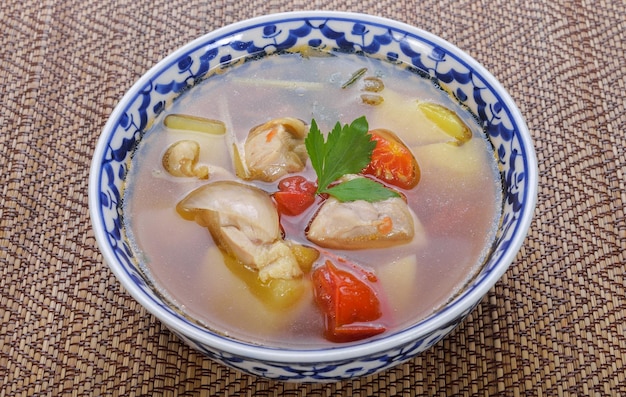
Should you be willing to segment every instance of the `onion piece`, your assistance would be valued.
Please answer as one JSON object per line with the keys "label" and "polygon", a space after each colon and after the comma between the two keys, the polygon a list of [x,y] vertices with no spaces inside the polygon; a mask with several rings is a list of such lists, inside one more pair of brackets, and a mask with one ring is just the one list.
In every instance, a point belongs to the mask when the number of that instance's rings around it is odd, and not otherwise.
{"label": "onion piece", "polygon": [[221,135],[225,134],[226,130],[225,124],[221,121],[196,116],[181,114],[170,114],[164,118],[164,125],[169,128],[173,129],[206,133],[213,135]]}
{"label": "onion piece", "polygon": [[434,123],[444,132],[455,139],[458,146],[468,141],[472,138],[472,132],[456,113],[449,109],[441,105],[432,102],[418,101],[418,108],[426,117],[428,119]]}

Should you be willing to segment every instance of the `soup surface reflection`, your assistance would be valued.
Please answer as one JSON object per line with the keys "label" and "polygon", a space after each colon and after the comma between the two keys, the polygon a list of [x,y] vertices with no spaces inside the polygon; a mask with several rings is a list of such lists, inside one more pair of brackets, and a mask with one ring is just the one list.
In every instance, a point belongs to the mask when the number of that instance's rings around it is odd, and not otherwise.
{"label": "soup surface reflection", "polygon": [[[302,276],[308,286],[294,304],[279,308],[269,305],[254,292],[241,269],[227,261],[207,229],[182,217],[176,210],[177,204],[196,188],[215,181],[232,180],[255,186],[271,194],[277,190],[277,181],[241,180],[236,173],[233,145],[241,147],[251,129],[275,118],[291,117],[304,121],[308,127],[313,119],[325,134],[338,123],[345,124],[365,115],[370,129],[389,129],[410,149],[419,165],[420,179],[416,187],[395,189],[403,195],[414,218],[415,234],[411,241],[387,248],[347,249],[323,249],[327,257],[343,258],[374,274],[377,281],[375,291],[380,302],[382,316],[376,321],[391,332],[424,318],[451,299],[479,269],[493,241],[501,210],[501,183],[493,150],[473,116],[431,81],[396,65],[361,56],[343,54],[305,57],[298,54],[283,54],[247,62],[228,69],[218,77],[206,79],[175,101],[145,134],[131,162],[124,199],[124,221],[135,255],[155,284],[182,312],[219,333],[249,342],[282,347],[315,348],[333,343],[324,338],[324,317],[315,299],[310,270]],[[173,176],[163,168],[163,155],[171,145],[182,140],[196,141],[199,145],[198,164],[208,165],[209,179]],[[431,120],[416,104],[423,102],[436,103],[454,111],[471,131],[471,139],[460,141]],[[169,114],[189,115],[218,120],[225,126],[225,134],[213,134],[165,127],[163,120]],[[304,233],[319,206],[319,202],[299,216],[280,216],[281,227],[290,241],[316,248]],[[303,170],[296,173],[311,181],[317,180],[309,160]]]}

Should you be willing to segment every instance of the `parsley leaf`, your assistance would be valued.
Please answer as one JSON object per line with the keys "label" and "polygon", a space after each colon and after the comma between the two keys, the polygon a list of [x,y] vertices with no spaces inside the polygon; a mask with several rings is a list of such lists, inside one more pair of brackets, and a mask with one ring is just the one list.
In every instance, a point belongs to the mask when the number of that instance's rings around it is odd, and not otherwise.
{"label": "parsley leaf", "polygon": [[[324,137],[318,127],[315,119],[312,119],[310,130],[305,139],[305,146],[313,167],[319,179],[320,175],[324,168],[324,163],[326,155],[326,148],[324,140]],[[320,183],[318,180],[318,193],[320,189]]]}
{"label": "parsley leaf", "polygon": [[326,143],[316,122],[312,119],[310,131],[305,140],[305,145],[318,179],[318,193],[325,189],[328,185],[344,175],[358,173],[369,164],[376,142],[371,140],[368,134],[368,124],[364,116],[353,121],[351,125],[342,126],[339,121],[328,135]]}
{"label": "parsley leaf", "polygon": [[[364,115],[351,123],[343,126],[338,122],[328,135],[326,141],[315,120],[312,120],[310,131],[305,140],[305,146],[313,167],[317,175],[318,181],[317,193],[327,193],[342,201],[352,201],[362,199],[372,202],[391,197],[388,192],[398,196],[395,192],[374,181],[364,182],[353,182],[349,181],[341,183],[330,188],[327,187],[345,174],[358,174],[370,163],[373,151],[377,143],[371,139],[368,133],[368,123]],[[341,186],[349,182],[347,186]]]}
{"label": "parsley leaf", "polygon": [[333,196],[342,202],[353,201],[359,199],[371,202],[376,202],[395,197],[401,197],[398,193],[385,187],[381,184],[368,178],[363,177],[346,181],[324,190],[323,193],[327,193]]}

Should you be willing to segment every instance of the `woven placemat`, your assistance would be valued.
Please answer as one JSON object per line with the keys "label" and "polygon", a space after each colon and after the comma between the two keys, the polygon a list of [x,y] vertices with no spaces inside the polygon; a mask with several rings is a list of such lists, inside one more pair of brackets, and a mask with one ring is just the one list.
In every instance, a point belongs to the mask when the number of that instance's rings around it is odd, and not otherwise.
{"label": "woven placemat", "polygon": [[[542,1],[504,0],[489,1],[389,0],[336,1],[239,0],[61,1],[5,0],[0,7],[0,94],[0,396],[41,395],[210,395],[239,396],[484,395],[539,396],[626,395],[626,282],[625,278],[626,222],[626,104],[626,6],[621,2]],[[529,235],[513,265],[460,327],[429,351],[404,364],[374,376],[328,385],[285,384],[245,375],[215,363],[185,345],[142,308],[123,289],[103,262],[91,231],[87,205],[87,182],[90,159],[97,137],[117,101],[138,77],[175,48],[213,29],[235,21],[267,13],[304,9],[319,9],[367,12],[415,25],[453,42],[485,65],[511,93],[527,119],[537,149],[540,171],[539,201]]]}

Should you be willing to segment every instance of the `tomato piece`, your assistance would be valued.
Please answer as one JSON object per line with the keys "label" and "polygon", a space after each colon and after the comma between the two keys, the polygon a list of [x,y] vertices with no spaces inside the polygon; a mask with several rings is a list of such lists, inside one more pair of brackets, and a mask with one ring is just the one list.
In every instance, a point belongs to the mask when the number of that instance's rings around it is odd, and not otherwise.
{"label": "tomato piece", "polygon": [[315,183],[308,180],[301,176],[297,175],[284,178],[278,184],[278,189],[281,191],[286,191],[307,193],[311,195],[314,195],[317,189],[317,187]]}
{"label": "tomato piece", "polygon": [[[324,336],[329,340],[335,342],[346,342],[358,340],[373,336],[383,332],[387,329],[383,325],[371,322],[380,318],[382,314],[380,302],[375,292],[364,280],[360,279],[352,273],[344,270],[338,269],[331,261],[327,260],[324,265],[314,271],[312,277],[314,283],[315,300],[325,316],[325,329]],[[363,278],[367,280],[368,276],[364,271]]]}
{"label": "tomato piece", "polygon": [[416,186],[420,178],[420,171],[418,163],[410,150],[393,132],[383,129],[378,129],[369,131],[372,140],[376,141],[376,146],[372,154],[371,161],[363,172],[374,176],[382,181],[404,189],[410,189]]}
{"label": "tomato piece", "polygon": [[292,216],[300,214],[315,202],[315,193],[317,188],[316,184],[301,176],[293,176],[282,179],[278,184],[279,191],[274,193],[273,196],[277,206],[278,211],[282,214]]}
{"label": "tomato piece", "polygon": [[315,196],[305,193],[298,192],[278,191],[273,196],[278,210],[281,214],[293,216],[298,215],[305,211],[309,206],[313,204],[315,200]]}

